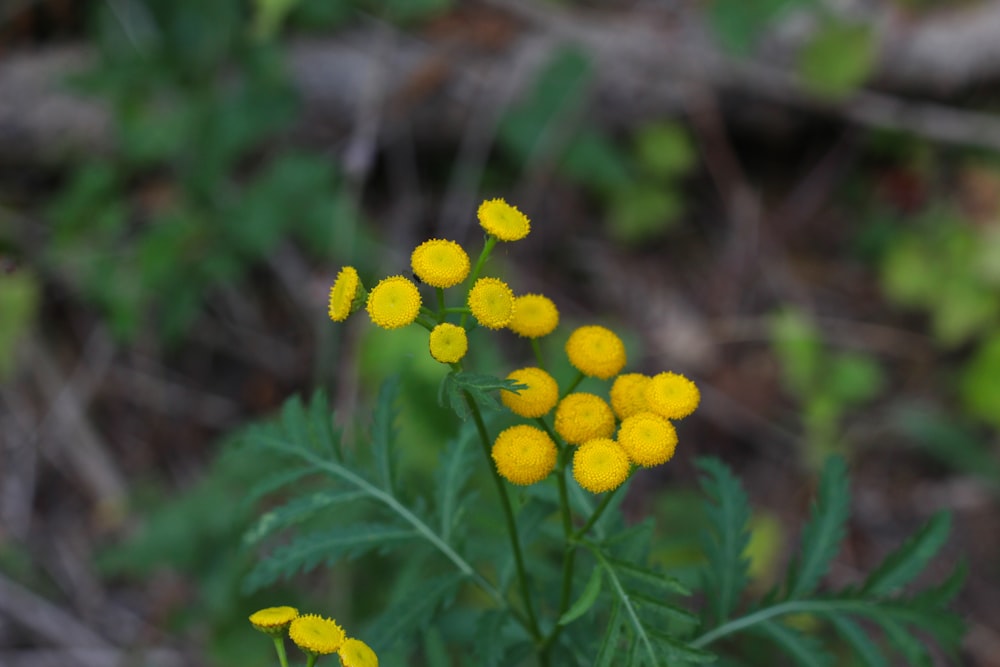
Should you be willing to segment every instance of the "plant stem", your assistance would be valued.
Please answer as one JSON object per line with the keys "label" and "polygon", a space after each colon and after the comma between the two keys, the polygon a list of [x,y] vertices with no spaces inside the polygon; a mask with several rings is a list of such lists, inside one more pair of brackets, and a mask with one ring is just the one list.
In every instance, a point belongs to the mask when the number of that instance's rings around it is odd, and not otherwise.
{"label": "plant stem", "polygon": [[278,655],[281,667],[288,667],[287,656],[284,644],[284,640],[283,635],[279,637],[273,637],[275,648]]}
{"label": "plant stem", "polygon": [[597,521],[608,506],[616,493],[624,484],[611,491],[606,493],[599,504],[583,527],[576,532],[573,537],[574,541],[582,539],[589,531]]}
{"label": "plant stem", "polygon": [[[569,448],[564,446],[560,452],[561,461],[557,471],[556,479],[558,487],[565,540],[566,541],[563,560],[562,584],[557,618],[561,618],[568,607],[572,590],[572,580],[577,546],[573,538],[571,510],[565,478]],[[543,652],[548,655],[563,627],[557,623],[543,642]],[[547,428],[544,420],[538,419]]]}
{"label": "plant stem", "polygon": [[438,308],[437,321],[439,324],[444,322],[446,313],[447,312],[445,302],[444,289],[438,286],[435,290],[437,298]]}
{"label": "plant stem", "polygon": [[562,396],[564,397],[570,393],[578,386],[585,376],[582,372],[578,371],[577,375],[563,393]]}
{"label": "plant stem", "polygon": [[306,667],[313,667],[315,664],[317,660],[317,655],[315,654],[309,654],[307,660],[307,662]]}
{"label": "plant stem", "polygon": [[542,353],[539,341],[537,338],[531,338],[531,346],[534,353],[540,369],[546,370]]}
{"label": "plant stem", "polygon": [[[496,244],[498,239],[492,235],[488,235],[485,242],[482,250],[471,273],[468,283],[470,292],[475,284],[483,267],[493,248]],[[464,311],[459,324],[464,327],[469,313]],[[466,303],[468,300],[468,291],[466,297]]]}

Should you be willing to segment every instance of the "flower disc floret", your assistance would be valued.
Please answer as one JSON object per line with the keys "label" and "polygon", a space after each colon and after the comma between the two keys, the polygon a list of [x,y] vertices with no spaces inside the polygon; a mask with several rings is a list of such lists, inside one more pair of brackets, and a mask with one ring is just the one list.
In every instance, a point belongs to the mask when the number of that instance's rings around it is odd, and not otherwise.
{"label": "flower disc floret", "polygon": [[421,299],[417,286],[410,280],[402,276],[397,275],[383,279],[373,288],[369,294],[367,302],[367,310],[373,323],[385,329],[394,329],[406,326],[414,322],[419,314]]}
{"label": "flower disc floret", "polygon": [[526,215],[513,206],[507,203],[502,199],[485,200],[479,207],[477,214],[481,226],[489,234],[502,241],[514,241],[524,238],[530,232],[530,222]]}
{"label": "flower disc floret", "polygon": [[331,320],[337,322],[344,321],[355,309],[355,301],[361,287],[360,279],[355,268],[350,266],[345,266],[339,272],[329,292],[329,305],[328,310]]}
{"label": "flower disc floret", "polygon": [[610,390],[610,402],[612,407],[619,419],[624,419],[632,415],[647,409],[647,404],[645,396],[645,392],[651,380],[649,376],[637,373],[625,373],[617,376],[614,381]]}
{"label": "flower disc floret", "polygon": [[466,252],[458,243],[449,240],[433,239],[420,244],[413,252],[411,256],[411,266],[414,274],[424,282],[434,287],[447,288],[454,286],[462,282],[468,276],[470,269],[470,261]]}
{"label": "flower disc floret", "polygon": [[574,392],[563,398],[556,407],[554,427],[556,431],[567,443],[578,444],[596,438],[608,438],[613,434],[615,425],[614,414],[605,400],[596,395],[584,392]]}
{"label": "flower disc floret", "polygon": [[466,331],[463,327],[449,323],[442,323],[435,326],[429,336],[429,348],[431,356],[436,360],[442,363],[455,364],[464,357],[468,349],[468,343]]}
{"label": "flower disc floret", "polygon": [[504,430],[497,437],[492,448],[491,455],[501,476],[516,485],[528,485],[536,483],[545,478],[556,467],[557,449],[554,442],[544,430],[528,425],[515,425]]}
{"label": "flower disc floret", "polygon": [[520,296],[515,299],[514,315],[508,326],[512,331],[520,336],[528,338],[538,338],[551,334],[559,324],[559,313],[554,303],[547,297],[537,294],[528,294]]}
{"label": "flower disc floret", "polygon": [[492,329],[499,329],[508,325],[514,314],[514,295],[511,289],[504,281],[494,278],[479,278],[473,286],[468,295],[468,306],[473,315],[482,326]]}
{"label": "flower disc floret", "polygon": [[310,614],[297,617],[291,623],[289,630],[289,637],[303,651],[316,655],[330,654],[338,651],[346,639],[344,631],[333,619],[324,618],[316,614]]}
{"label": "flower disc floret", "polygon": [[648,409],[668,419],[680,419],[693,413],[700,403],[700,393],[695,383],[682,375],[671,372],[663,372],[654,376],[646,390],[645,395],[648,405]]}
{"label": "flower disc floret", "polygon": [[620,338],[612,331],[602,326],[589,325],[577,328],[567,340],[565,348],[571,364],[585,375],[602,379],[608,379],[620,372],[627,362],[625,348]]}
{"label": "flower disc floret", "polygon": [[269,634],[278,634],[283,633],[284,629],[298,616],[298,610],[290,606],[268,607],[257,611],[249,616],[249,620],[256,629]]}
{"label": "flower disc floret", "polygon": [[624,419],[618,429],[618,442],[633,463],[645,467],[650,467],[665,463],[673,457],[678,440],[675,428],[668,420],[654,413],[646,411],[637,413]]}
{"label": "flower disc floret", "polygon": [[573,476],[581,487],[593,493],[600,493],[616,489],[627,480],[631,469],[628,456],[622,447],[611,438],[599,438],[586,441],[575,451],[573,459]]}
{"label": "flower disc floret", "polygon": [[349,638],[344,641],[338,652],[342,667],[378,667],[378,658],[374,651],[366,644],[359,639]]}
{"label": "flower disc floret", "polygon": [[520,416],[528,418],[536,418],[544,416],[558,403],[558,385],[554,378],[544,370],[534,367],[529,367],[513,371],[506,378],[527,386],[517,392],[502,390],[500,394],[501,400],[511,411]]}

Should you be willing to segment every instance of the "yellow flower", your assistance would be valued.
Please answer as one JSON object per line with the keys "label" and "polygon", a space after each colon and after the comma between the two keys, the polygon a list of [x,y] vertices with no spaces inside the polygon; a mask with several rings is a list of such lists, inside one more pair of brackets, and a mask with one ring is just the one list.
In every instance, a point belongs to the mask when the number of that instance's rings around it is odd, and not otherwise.
{"label": "yellow flower", "polygon": [[413,251],[411,258],[411,265],[414,273],[422,281],[434,287],[449,288],[462,282],[467,277],[470,270],[470,260],[464,249],[454,241],[435,239],[424,242]]}
{"label": "yellow flower", "polygon": [[385,329],[395,329],[411,324],[418,316],[421,303],[421,297],[415,284],[407,278],[398,275],[383,279],[370,291],[367,302],[367,310],[373,323]]}
{"label": "yellow flower", "polygon": [[505,327],[512,319],[514,312],[514,296],[509,286],[501,280],[494,278],[479,278],[470,291],[468,297],[468,305],[472,313],[480,324],[491,329],[499,329]]}
{"label": "yellow flower", "polygon": [[672,458],[678,441],[676,430],[668,420],[652,412],[639,412],[622,420],[618,433],[618,441],[633,463],[646,467],[650,467],[664,463]]}
{"label": "yellow flower", "polygon": [[567,443],[578,444],[596,438],[607,438],[613,434],[615,425],[614,415],[609,405],[599,396],[584,392],[574,392],[563,398],[556,409],[554,426],[556,431]]}
{"label": "yellow flower", "polygon": [[610,390],[610,403],[619,419],[624,419],[632,415],[647,409],[645,391],[652,379],[648,376],[637,373],[619,374],[615,379]]}
{"label": "yellow flower", "polygon": [[610,438],[597,438],[585,442],[575,451],[573,459],[573,476],[581,487],[593,493],[599,493],[614,490],[626,481],[630,472],[629,458],[620,445]]}
{"label": "yellow flower", "polygon": [[366,644],[362,641],[351,638],[345,640],[338,653],[342,667],[378,667],[378,658],[374,651]]}
{"label": "yellow flower", "polygon": [[530,223],[527,217],[515,207],[506,203],[503,199],[485,200],[479,208],[477,213],[480,224],[486,232],[502,241],[514,241],[524,238],[530,232]]}
{"label": "yellow flower", "polygon": [[544,430],[528,425],[515,425],[504,430],[497,437],[493,445],[491,455],[501,476],[516,485],[529,485],[541,481],[552,471],[556,464],[557,450],[555,443]]}
{"label": "yellow flower", "polygon": [[455,363],[462,359],[467,352],[468,344],[465,328],[449,323],[442,323],[435,326],[429,337],[429,347],[431,355],[434,359],[442,363]]}
{"label": "yellow flower", "polygon": [[359,277],[355,267],[345,266],[339,272],[329,292],[329,315],[332,321],[339,322],[345,320],[350,314],[356,310],[355,304],[361,285]]}
{"label": "yellow flower", "polygon": [[298,615],[298,609],[288,606],[279,606],[259,610],[250,615],[249,620],[256,629],[271,635],[279,635],[283,633],[285,629]]}
{"label": "yellow flower", "polygon": [[663,372],[654,376],[646,390],[645,395],[648,405],[648,409],[668,419],[680,419],[689,415],[698,407],[700,400],[700,393],[696,385],[685,376],[671,372]]}
{"label": "yellow flower", "polygon": [[510,391],[502,390],[500,396],[502,401],[511,411],[520,416],[530,418],[541,417],[549,412],[558,402],[558,385],[554,378],[544,370],[534,367],[528,367],[511,372],[506,378],[528,386],[516,393]]}
{"label": "yellow flower", "polygon": [[515,298],[514,315],[508,326],[512,331],[520,336],[528,338],[537,338],[548,335],[558,326],[559,314],[555,304],[546,296],[535,294],[528,294]]}
{"label": "yellow flower", "polygon": [[608,379],[620,372],[626,363],[626,352],[621,340],[613,331],[601,326],[591,325],[577,328],[567,340],[565,348],[571,364],[585,375],[602,379]]}
{"label": "yellow flower", "polygon": [[289,637],[301,650],[314,655],[320,655],[333,653],[339,650],[346,638],[343,629],[332,619],[324,618],[316,614],[309,614],[294,618],[289,628]]}

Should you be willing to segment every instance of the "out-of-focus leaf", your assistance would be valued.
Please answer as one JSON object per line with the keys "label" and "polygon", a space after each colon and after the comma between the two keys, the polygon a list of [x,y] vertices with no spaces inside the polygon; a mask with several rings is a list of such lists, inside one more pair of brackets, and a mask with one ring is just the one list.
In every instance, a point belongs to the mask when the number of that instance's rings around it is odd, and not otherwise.
{"label": "out-of-focus leaf", "polygon": [[827,390],[835,397],[845,404],[855,404],[863,402],[877,395],[884,383],[884,377],[881,367],[872,359],[857,353],[843,353],[832,359],[824,379]]}
{"label": "out-of-focus leaf", "polygon": [[690,138],[686,130],[677,123],[664,122],[647,126],[639,131],[635,140],[636,151],[640,166],[651,175],[661,179],[668,179],[688,171],[694,163],[696,155]]}
{"label": "out-of-focus leaf", "polygon": [[614,191],[628,185],[631,179],[623,152],[606,137],[594,130],[582,130],[567,148],[560,166],[567,175],[579,183],[600,191]]}
{"label": "out-of-focus leaf", "polygon": [[960,385],[962,399],[966,410],[971,414],[991,424],[1000,426],[1000,353],[1000,335],[996,335],[981,344],[963,370]]}
{"label": "out-of-focus leaf", "polygon": [[14,370],[18,345],[31,329],[39,306],[40,286],[34,274],[27,270],[20,270],[12,274],[0,277],[0,381],[6,379]]}
{"label": "out-of-focus leaf", "polygon": [[875,64],[877,53],[877,41],[873,28],[867,24],[853,23],[831,20],[824,25],[799,55],[798,69],[800,75],[808,87],[818,94],[829,97],[843,97],[862,85],[870,74]]}
{"label": "out-of-focus leaf", "polygon": [[641,183],[618,190],[612,198],[609,214],[609,232],[615,239],[627,243],[642,242],[665,232],[672,228],[677,222],[682,211],[682,204],[680,194],[674,187]]}
{"label": "out-of-focus leaf", "polygon": [[773,315],[770,322],[770,329],[773,346],[782,366],[782,372],[790,389],[795,392],[812,393],[820,379],[821,366],[824,358],[822,343],[813,323],[804,315],[796,310],[786,309]]}
{"label": "out-of-focus leaf", "polygon": [[723,47],[735,55],[746,55],[753,49],[759,37],[763,34],[767,27],[789,10],[813,4],[814,0],[716,0],[710,4],[707,16],[710,26]]}

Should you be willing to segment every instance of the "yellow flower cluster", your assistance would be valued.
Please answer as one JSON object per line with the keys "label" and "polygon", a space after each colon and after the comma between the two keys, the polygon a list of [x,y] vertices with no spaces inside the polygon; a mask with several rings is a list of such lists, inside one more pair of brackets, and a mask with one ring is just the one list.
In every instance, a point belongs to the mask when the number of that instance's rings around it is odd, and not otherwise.
{"label": "yellow flower cluster", "polygon": [[316,656],[337,653],[343,667],[378,667],[378,658],[374,651],[362,641],[354,638],[348,638],[344,630],[335,620],[315,614],[300,615],[296,608],[288,606],[278,606],[259,610],[250,615],[249,620],[255,628],[273,637],[279,643],[286,632],[293,643],[309,656]]}

